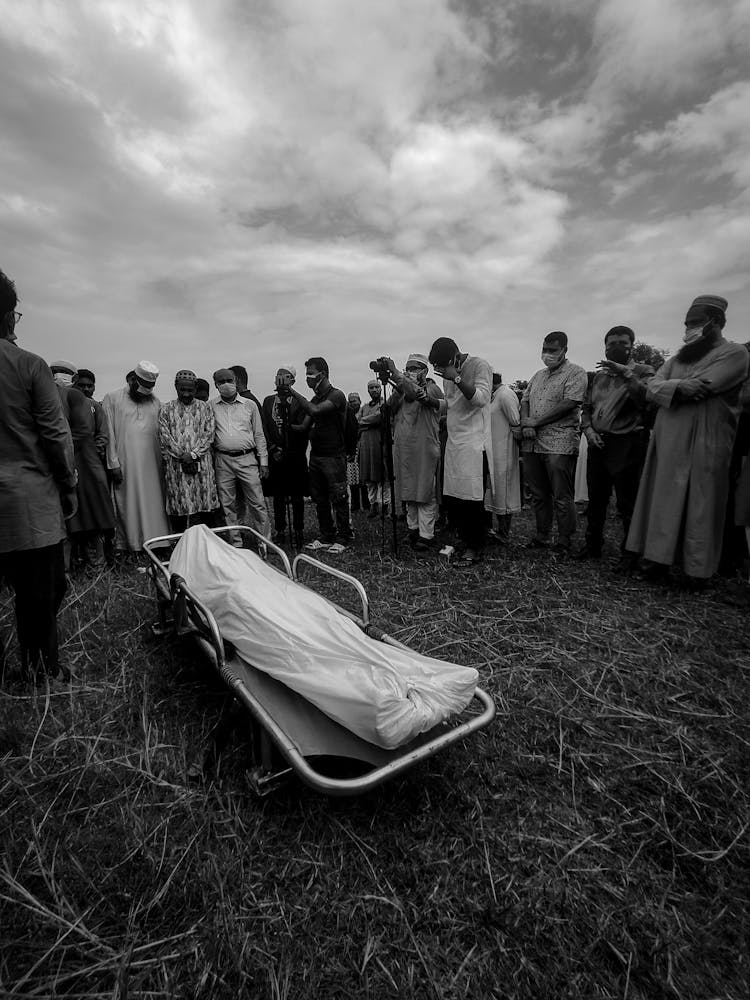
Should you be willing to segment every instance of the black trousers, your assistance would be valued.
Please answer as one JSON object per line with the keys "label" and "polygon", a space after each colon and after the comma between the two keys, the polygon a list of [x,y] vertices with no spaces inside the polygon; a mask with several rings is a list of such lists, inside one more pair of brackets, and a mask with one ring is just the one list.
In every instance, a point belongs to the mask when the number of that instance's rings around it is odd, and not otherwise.
{"label": "black trousers", "polygon": [[286,529],[287,499],[291,508],[293,527],[294,532],[299,535],[303,532],[304,526],[304,498],[301,496],[292,496],[288,498],[283,495],[274,495],[273,499],[274,521],[275,531],[283,533]]}
{"label": "black trousers", "polygon": [[[485,519],[484,500],[469,500],[455,497],[445,493],[443,498],[450,526],[454,530],[465,547],[479,553],[484,549],[486,541],[487,523]],[[489,477],[489,470],[486,454],[483,454],[483,481],[485,490]]]}
{"label": "black trousers", "polygon": [[648,434],[644,430],[627,434],[603,434],[604,446],[600,448],[589,446],[587,456],[587,482],[589,497],[587,513],[586,545],[591,552],[600,552],[603,544],[603,532],[611,493],[614,488],[617,507],[623,526],[623,536],[620,548],[624,549],[634,508],[648,444]]}
{"label": "black trousers", "polygon": [[217,527],[221,527],[223,520],[220,507],[212,511],[205,511],[193,513],[189,515],[168,515],[171,529],[173,533],[183,532],[187,529],[189,520],[191,525],[198,524],[204,524],[211,528]]}
{"label": "black trousers", "polygon": [[59,671],[57,617],[67,586],[65,577],[63,541],[51,546],[0,554],[0,574],[14,590],[17,634],[23,665],[34,670],[41,666],[50,676],[56,676]]}

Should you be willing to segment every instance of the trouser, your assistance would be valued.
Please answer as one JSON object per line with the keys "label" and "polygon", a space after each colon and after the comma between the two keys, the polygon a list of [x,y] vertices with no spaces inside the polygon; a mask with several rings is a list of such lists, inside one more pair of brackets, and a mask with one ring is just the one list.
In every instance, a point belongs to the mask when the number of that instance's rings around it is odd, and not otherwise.
{"label": "trouser", "polygon": [[484,515],[484,505],[482,500],[468,500],[445,495],[444,500],[448,512],[449,522],[466,548],[476,552],[481,552],[485,546],[486,536],[486,523]]}
{"label": "trouser", "polygon": [[576,528],[576,513],[574,501],[574,484],[577,455],[571,455],[525,452],[524,457],[526,482],[531,493],[536,525],[536,537],[538,541],[549,543],[554,519],[556,515],[559,544],[568,546]]}
{"label": "trouser", "polygon": [[[249,525],[265,537],[270,538],[270,523],[261,484],[257,461],[254,454],[234,457],[215,452],[215,475],[218,494],[227,525],[238,525],[238,500],[243,503]],[[233,543],[238,544],[236,537]]]}
{"label": "trouser", "polygon": [[426,502],[406,501],[406,508],[407,526],[410,531],[418,530],[420,537],[426,540],[434,539],[435,526],[438,512],[438,506],[435,497]]}
{"label": "trouser", "polygon": [[[316,506],[321,541],[331,544],[335,541],[337,531],[343,542],[349,542],[353,537],[349,515],[348,494],[346,482],[346,463],[344,455],[338,456],[320,456],[312,454],[309,463],[309,476],[311,497]],[[336,528],[333,518],[335,512]]]}
{"label": "trouser", "polygon": [[589,445],[587,461],[587,482],[589,497],[587,513],[588,526],[586,533],[587,548],[594,553],[600,553],[603,543],[603,534],[609,500],[614,487],[617,509],[622,521],[623,535],[620,547],[623,552],[633,512],[649,439],[644,431],[629,434],[601,434],[605,444],[601,449]]}
{"label": "trouser", "polygon": [[369,509],[370,505],[366,487],[360,483],[349,487],[351,502],[351,511],[358,511],[361,509]]}
{"label": "trouser", "polygon": [[371,482],[367,482],[366,487],[368,499],[368,506],[381,503],[383,499],[382,483]]}
{"label": "trouser", "polygon": [[275,531],[283,533],[286,527],[286,521],[287,501],[291,507],[293,529],[296,535],[301,535],[304,528],[304,498],[300,496],[287,497],[283,495],[274,495],[273,500],[274,519]]}
{"label": "trouser", "polygon": [[0,577],[4,577],[14,590],[17,635],[24,669],[35,671],[41,667],[51,676],[56,676],[59,671],[58,639],[56,618],[66,590],[63,544],[62,540],[55,545],[0,554]]}
{"label": "trouser", "polygon": [[211,528],[217,527],[221,526],[221,512],[217,509],[213,511],[201,511],[192,513],[188,515],[181,515],[169,514],[168,516],[172,532],[175,533],[181,533],[185,531],[189,525],[204,524]]}

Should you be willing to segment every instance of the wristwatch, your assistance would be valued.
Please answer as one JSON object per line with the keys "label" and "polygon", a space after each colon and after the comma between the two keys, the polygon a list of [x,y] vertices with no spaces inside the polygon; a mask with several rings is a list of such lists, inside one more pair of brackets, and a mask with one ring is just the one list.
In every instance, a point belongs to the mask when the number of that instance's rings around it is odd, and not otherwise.
{"label": "wristwatch", "polygon": [[460,386],[462,380],[460,374],[457,374],[454,379],[454,383],[456,386]]}

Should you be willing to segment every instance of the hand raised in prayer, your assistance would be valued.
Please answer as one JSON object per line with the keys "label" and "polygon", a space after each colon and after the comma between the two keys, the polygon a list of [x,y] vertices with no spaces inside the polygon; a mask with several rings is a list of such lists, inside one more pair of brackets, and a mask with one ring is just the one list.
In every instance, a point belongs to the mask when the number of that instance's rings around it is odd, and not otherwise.
{"label": "hand raised in prayer", "polygon": [[260,465],[259,470],[261,480],[268,478],[269,473],[269,469],[268,465]]}
{"label": "hand raised in prayer", "polygon": [[706,398],[710,392],[710,380],[698,378],[688,378],[680,381],[678,392],[680,396],[684,399],[695,401],[700,401]]}
{"label": "hand raised in prayer", "polygon": [[456,366],[452,364],[446,365],[440,372],[437,367],[435,370],[445,379],[449,381],[454,381],[458,373]]}
{"label": "hand raised in prayer", "polygon": [[619,363],[608,359],[603,359],[596,363],[596,369],[613,375],[616,374],[624,375],[625,373],[630,371],[628,365]]}
{"label": "hand raised in prayer", "polygon": [[588,427],[585,431],[585,436],[589,445],[595,448],[600,449],[604,447],[604,438],[592,427]]}

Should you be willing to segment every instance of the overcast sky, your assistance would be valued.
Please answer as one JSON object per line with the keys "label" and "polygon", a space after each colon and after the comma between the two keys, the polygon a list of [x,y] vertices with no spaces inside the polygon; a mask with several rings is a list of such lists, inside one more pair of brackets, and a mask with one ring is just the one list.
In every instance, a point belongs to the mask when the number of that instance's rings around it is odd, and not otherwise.
{"label": "overcast sky", "polygon": [[143,357],[161,367],[157,394],[168,400],[176,369],[191,367],[204,377],[223,364],[244,362],[258,395],[269,393],[278,364],[294,363],[300,375],[307,356],[325,355],[334,385],[364,391],[369,359],[388,353],[402,366],[409,351],[427,352],[435,337],[450,334],[464,351],[486,357],[508,382],[537,370],[542,335],[556,328],[569,333],[571,359],[590,368],[601,355],[602,334],[613,324],[631,325],[642,340],[671,349],[679,342],[686,307],[696,293],[718,293],[729,299],[727,335],[738,341],[750,340],[750,0],[113,0],[7,0],[0,23],[0,216],[3,237],[0,265],[17,283],[23,314],[18,343],[50,360],[61,357],[98,372],[98,395],[122,384],[125,372]]}

